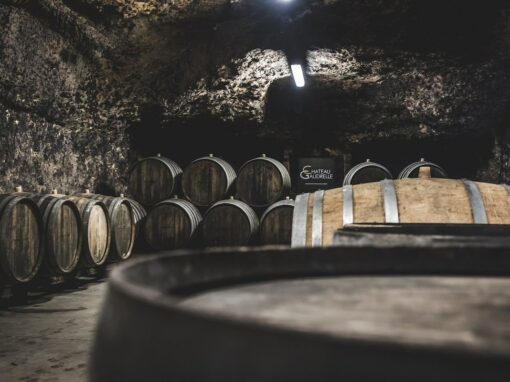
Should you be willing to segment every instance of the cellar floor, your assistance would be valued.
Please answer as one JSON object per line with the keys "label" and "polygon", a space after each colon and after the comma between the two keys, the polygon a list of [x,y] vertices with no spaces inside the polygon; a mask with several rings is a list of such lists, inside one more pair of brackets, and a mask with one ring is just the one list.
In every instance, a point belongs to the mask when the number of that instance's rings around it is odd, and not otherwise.
{"label": "cellar floor", "polygon": [[99,281],[84,283],[76,288],[49,293],[45,293],[39,296],[31,296],[28,304],[0,309],[0,381],[25,381],[32,382],[55,381],[78,382],[86,380],[87,364],[89,352],[101,304],[107,283]]}

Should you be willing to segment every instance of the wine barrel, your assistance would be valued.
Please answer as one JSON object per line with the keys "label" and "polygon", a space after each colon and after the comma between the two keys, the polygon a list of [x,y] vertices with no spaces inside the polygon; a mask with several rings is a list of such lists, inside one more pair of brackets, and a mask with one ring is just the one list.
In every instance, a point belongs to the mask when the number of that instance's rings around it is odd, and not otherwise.
{"label": "wine barrel", "polygon": [[120,261],[128,259],[132,254],[136,233],[135,217],[132,205],[127,198],[101,195],[89,193],[88,190],[84,193],[76,194],[78,196],[102,201],[107,206],[111,223],[111,247],[109,259],[112,261]]}
{"label": "wine barrel", "polygon": [[368,159],[366,161],[358,164],[351,168],[344,178],[343,185],[350,185],[366,183],[379,181],[385,179],[392,179],[393,177],[390,171],[384,166],[378,163],[373,162]]}
{"label": "wine barrel", "polygon": [[415,178],[420,176],[420,169],[427,168],[428,166],[430,173],[430,177],[437,178],[448,178],[448,174],[443,168],[436,164],[428,161],[426,161],[422,158],[420,161],[414,162],[405,167],[398,175],[398,179]]}
{"label": "wine barrel", "polygon": [[73,202],[79,209],[81,216],[83,235],[83,240],[81,261],[81,265],[85,267],[97,267],[105,263],[110,249],[111,241],[111,224],[110,217],[107,206],[102,201],[75,196],[66,197]]}
{"label": "wine barrel", "polygon": [[82,221],[78,207],[70,200],[50,194],[31,194],[30,198],[36,203],[42,213],[45,232],[46,264],[46,270],[52,275],[67,275],[74,271],[78,264],[81,256],[83,239],[83,229]]}
{"label": "wine barrel", "polygon": [[462,180],[409,178],[395,181],[389,179],[379,182],[362,184],[324,191],[318,191],[313,194],[303,194],[296,197],[293,221],[292,246],[326,246],[331,245],[334,231],[352,223],[434,223],[467,224],[510,224],[510,197],[506,186]]}
{"label": "wine barrel", "polygon": [[244,202],[232,198],[217,202],[206,211],[202,224],[202,235],[204,244],[208,246],[239,246],[251,243],[254,239],[259,227],[259,220],[254,210]]}
{"label": "wine barrel", "polygon": [[208,207],[221,200],[226,198],[233,185],[237,175],[231,165],[224,160],[216,157],[211,154],[207,157],[202,157],[195,160],[188,165],[185,169],[182,176],[182,191],[187,200],[200,207]]}
{"label": "wine barrel", "polygon": [[39,269],[43,258],[44,244],[44,233],[42,216],[37,206],[33,201],[26,197],[9,194],[0,195],[0,281],[4,284],[12,284],[25,283],[31,281],[37,273]]}
{"label": "wine barrel", "polygon": [[145,158],[136,163],[131,169],[129,174],[128,187],[130,195],[137,201],[146,206],[150,206],[169,198],[175,194],[179,187],[182,170],[175,162],[159,154],[156,156]]}
{"label": "wine barrel", "polygon": [[200,213],[194,205],[188,201],[182,199],[174,198],[159,203],[150,210],[143,227],[143,235],[146,241],[153,249],[158,250],[183,248],[190,243],[195,236],[202,218]]}
{"label": "wine barrel", "polygon": [[487,381],[508,382],[510,377],[510,245],[508,237],[494,243],[488,239],[447,248],[431,246],[414,248],[407,247],[405,242],[393,247],[340,247],[298,249],[284,248],[218,250],[157,256],[121,265],[113,270],[95,335],[89,371],[92,382],[153,380],[200,381],[218,382],[231,381],[257,382],[304,381],[381,381],[404,382],[457,381],[470,382]]}
{"label": "wine barrel", "polygon": [[254,207],[264,208],[281,199],[287,195],[291,188],[291,179],[287,170],[283,164],[275,159],[263,155],[247,162],[239,169],[237,180],[237,198]]}
{"label": "wine barrel", "polygon": [[260,220],[260,242],[267,245],[274,244],[291,245],[292,225],[294,202],[292,199],[287,198],[287,199],[279,201],[270,206],[263,214]]}
{"label": "wine barrel", "polygon": [[[129,198],[125,199],[130,203],[133,210],[134,224],[135,222],[136,230],[136,238],[140,235],[143,225],[147,215],[147,211],[146,210],[142,205],[133,199]],[[120,197],[123,197],[122,193]]]}

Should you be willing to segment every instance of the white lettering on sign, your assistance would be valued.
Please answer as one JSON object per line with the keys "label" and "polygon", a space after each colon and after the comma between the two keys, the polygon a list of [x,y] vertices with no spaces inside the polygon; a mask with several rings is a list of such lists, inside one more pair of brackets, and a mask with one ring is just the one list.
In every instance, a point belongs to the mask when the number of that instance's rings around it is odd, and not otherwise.
{"label": "white lettering on sign", "polygon": [[333,174],[331,170],[332,169],[326,169],[320,168],[314,169],[309,165],[305,165],[300,173],[300,175],[301,179],[308,180],[332,180],[333,178]]}

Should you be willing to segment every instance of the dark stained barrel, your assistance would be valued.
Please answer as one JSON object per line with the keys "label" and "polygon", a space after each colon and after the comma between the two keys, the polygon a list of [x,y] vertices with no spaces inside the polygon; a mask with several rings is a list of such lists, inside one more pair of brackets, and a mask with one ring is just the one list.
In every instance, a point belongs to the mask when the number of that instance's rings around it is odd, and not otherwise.
{"label": "dark stained barrel", "polygon": [[263,155],[247,162],[239,169],[236,186],[237,190],[237,198],[251,206],[261,208],[266,207],[283,198],[287,195],[291,188],[291,178],[285,166],[280,162],[275,159]]}
{"label": "dark stained barrel", "polygon": [[113,270],[107,296],[101,312],[90,363],[90,380],[94,382],[160,380],[221,382],[230,381],[258,382],[303,381],[382,381],[403,382],[458,381],[469,382],[488,381],[507,382],[510,378],[510,238],[487,238],[446,247],[439,243],[426,247],[410,247],[404,242],[390,248],[372,246],[295,249],[240,249],[168,254],[122,265]]}
{"label": "dark stained barrel", "polygon": [[392,179],[393,177],[391,173],[387,168],[382,165],[378,163],[372,162],[367,158],[366,162],[362,162],[351,168],[344,178],[343,185],[352,185],[364,183],[376,182],[385,179]]}
{"label": "dark stained barrel", "polygon": [[43,227],[42,216],[36,204],[28,197],[6,194],[0,196],[0,281],[5,284],[15,284],[28,282],[32,280],[37,273],[41,264],[43,258],[44,242],[44,231]]}
{"label": "dark stained barrel", "polygon": [[145,240],[153,249],[157,250],[183,248],[190,244],[190,243],[195,236],[202,218],[201,214],[193,204],[188,201],[182,199],[174,198],[159,203],[150,210],[143,226],[143,236]]}
{"label": "dark stained barrel", "polygon": [[32,194],[31,199],[36,202],[43,216],[43,221],[45,232],[45,250],[47,270],[53,275],[66,275],[74,271],[77,266],[81,256],[83,239],[83,228],[79,208],[70,200],[50,194]]}
{"label": "dark stained barrel", "polygon": [[260,221],[260,243],[269,245],[273,244],[290,245],[291,243],[293,214],[294,206],[294,200],[287,198],[287,199],[279,201],[270,206],[263,214]]}
{"label": "dark stained barrel", "polygon": [[159,155],[145,158],[136,163],[130,171],[128,183],[129,194],[137,201],[146,206],[150,206],[173,196],[179,189],[182,170],[177,163],[168,158]]}
{"label": "dark stained barrel", "polygon": [[216,202],[226,198],[233,185],[236,178],[236,172],[229,163],[222,159],[211,155],[199,158],[190,163],[185,169],[182,176],[182,190],[185,197],[191,202],[197,206],[204,207],[208,207]]}
{"label": "dark stained barrel", "polygon": [[206,211],[202,224],[202,236],[204,244],[208,246],[239,246],[249,244],[254,240],[259,228],[259,221],[257,215],[250,206],[243,202],[232,198],[232,199],[223,200],[216,203]]}
{"label": "dark stained barrel", "polygon": [[75,203],[79,210],[81,215],[83,235],[83,242],[82,249],[81,264],[86,267],[97,267],[105,263],[110,249],[111,241],[111,222],[107,206],[101,201],[93,199],[74,196],[69,196],[68,199]]}
{"label": "dark stained barrel", "polygon": [[420,177],[420,169],[428,167],[430,172],[430,177],[435,178],[448,178],[448,174],[443,168],[436,164],[425,160],[422,158],[420,161],[414,162],[405,167],[398,175],[398,179],[415,178]]}
{"label": "dark stained barrel", "polygon": [[78,196],[100,200],[107,206],[110,217],[111,225],[111,245],[109,261],[119,261],[128,259],[132,254],[136,233],[135,217],[131,203],[126,198],[122,197],[107,196],[87,192],[76,195]]}

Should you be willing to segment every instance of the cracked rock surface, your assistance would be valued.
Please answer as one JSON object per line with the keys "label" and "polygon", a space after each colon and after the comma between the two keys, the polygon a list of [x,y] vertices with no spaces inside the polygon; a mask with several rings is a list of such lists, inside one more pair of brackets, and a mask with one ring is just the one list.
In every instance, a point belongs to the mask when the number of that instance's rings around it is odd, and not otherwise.
{"label": "cracked rock surface", "polygon": [[[302,154],[328,151],[336,153],[354,152],[359,145],[388,141],[412,142],[446,140],[462,143],[464,138],[489,140],[472,172],[458,175],[489,181],[510,181],[510,136],[508,132],[510,92],[510,5],[501,0],[482,6],[481,0],[468,4],[459,0],[449,2],[414,0],[349,1],[339,0],[295,1],[287,5],[267,0],[177,0],[155,1],[105,0],[6,0],[0,4],[0,191],[5,192],[20,184],[29,192],[56,188],[66,193],[88,188],[111,194],[124,192],[128,167],[137,157],[162,152],[184,165],[191,159],[215,149],[236,164],[265,149],[279,158],[285,150]],[[296,60],[306,65],[306,86],[302,90],[294,87],[287,62]]]}

